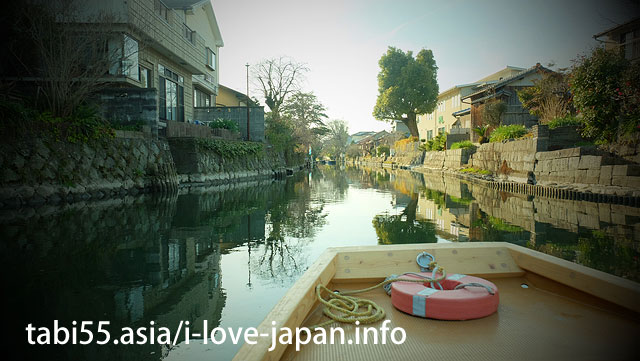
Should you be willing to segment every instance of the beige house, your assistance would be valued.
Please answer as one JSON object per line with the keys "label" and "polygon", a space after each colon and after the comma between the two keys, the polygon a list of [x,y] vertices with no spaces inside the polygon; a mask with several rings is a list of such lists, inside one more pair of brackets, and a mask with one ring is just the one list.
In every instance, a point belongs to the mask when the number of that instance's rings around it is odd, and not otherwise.
{"label": "beige house", "polygon": [[440,133],[446,132],[463,133],[468,134],[471,127],[470,117],[469,115],[470,105],[462,102],[463,98],[472,93],[474,89],[485,84],[490,84],[505,79],[525,70],[524,68],[508,66],[499,71],[470,84],[457,85],[438,94],[438,104],[435,110],[429,114],[420,114],[417,118],[417,123],[420,139],[431,140]]}
{"label": "beige house", "polygon": [[217,96],[215,99],[215,106],[221,107],[246,106],[247,101],[246,100],[247,96],[243,93],[230,88],[223,85],[219,83]]}
{"label": "beige house", "polygon": [[215,98],[218,92],[219,50],[224,44],[210,0],[90,0],[83,3],[85,12],[90,15],[105,13],[113,16],[114,20],[109,29],[117,33],[109,45],[109,52],[122,61],[114,61],[109,71],[110,78],[117,86],[126,87],[155,88],[157,92],[158,127],[162,129],[166,127],[166,121],[193,122],[193,106],[205,106],[215,104]]}

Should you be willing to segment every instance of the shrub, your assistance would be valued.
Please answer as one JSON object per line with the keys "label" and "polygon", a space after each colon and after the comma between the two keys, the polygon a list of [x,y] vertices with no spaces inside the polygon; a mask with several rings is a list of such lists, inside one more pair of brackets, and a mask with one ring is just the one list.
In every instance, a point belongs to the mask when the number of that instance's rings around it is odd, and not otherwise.
{"label": "shrub", "polygon": [[96,107],[80,105],[68,116],[55,116],[49,111],[41,112],[28,108],[17,102],[5,101],[0,101],[0,133],[7,139],[20,139],[25,137],[40,136],[51,138],[56,141],[62,141],[71,143],[86,142],[105,139],[111,139],[116,135],[111,124],[100,117]]}
{"label": "shrub", "polygon": [[499,142],[505,140],[512,139],[516,139],[524,136],[527,132],[526,128],[522,125],[508,125],[506,126],[501,126],[493,130],[490,136],[490,142]]}
{"label": "shrub", "polygon": [[487,143],[488,139],[488,133],[489,125],[481,125],[483,126],[476,127],[472,129],[478,136],[478,142],[481,144]]}
{"label": "shrub", "polygon": [[201,138],[197,138],[196,143],[199,149],[212,151],[224,158],[234,158],[253,154],[257,154],[263,151],[263,143],[240,141],[230,141],[215,139]]}
{"label": "shrub", "polygon": [[475,148],[475,146],[471,141],[467,140],[463,141],[456,142],[452,144],[450,149],[471,149]]}
{"label": "shrub", "polygon": [[584,126],[581,130],[583,136],[594,139],[599,143],[610,143],[622,136],[637,132],[640,124],[640,63],[631,64],[617,51],[611,51],[599,48],[594,50],[590,56],[579,59],[572,70],[569,83],[572,92],[575,106],[581,115]]}
{"label": "shrub", "polygon": [[390,150],[389,146],[385,145],[380,145],[382,146],[377,147],[377,156],[381,156],[384,155],[389,156],[390,154]]}
{"label": "shrub", "polygon": [[445,149],[446,145],[446,133],[441,133],[431,140],[427,141],[427,142],[420,146],[420,149],[426,151],[441,151]]}
{"label": "shrub", "polygon": [[394,144],[394,148],[401,148],[406,146],[411,143],[420,141],[419,140],[418,137],[409,137],[396,141]]}
{"label": "shrub", "polygon": [[582,121],[578,118],[574,116],[568,115],[567,116],[556,118],[548,122],[548,126],[550,129],[554,129],[559,127],[570,126],[577,127],[581,125],[582,125]]}
{"label": "shrub", "polygon": [[231,131],[237,132],[239,128],[238,129],[238,124],[234,121],[228,119],[219,118],[215,119],[209,123],[209,127],[210,127],[214,129],[227,129]]}
{"label": "shrub", "polygon": [[71,143],[86,143],[90,141],[108,139],[112,139],[115,135],[113,127],[99,116],[97,107],[82,105],[76,108],[70,116],[63,117],[55,116],[50,112],[47,111],[39,114],[36,119],[44,128],[47,134],[54,137],[58,141],[65,141]]}
{"label": "shrub", "polygon": [[525,88],[517,92],[518,96],[524,108],[528,109],[531,114],[539,117],[540,122],[544,124],[558,118],[569,116],[576,113],[572,103],[572,95],[569,89],[568,78],[566,74],[559,72],[548,72],[543,74],[541,79],[534,80],[534,86]]}

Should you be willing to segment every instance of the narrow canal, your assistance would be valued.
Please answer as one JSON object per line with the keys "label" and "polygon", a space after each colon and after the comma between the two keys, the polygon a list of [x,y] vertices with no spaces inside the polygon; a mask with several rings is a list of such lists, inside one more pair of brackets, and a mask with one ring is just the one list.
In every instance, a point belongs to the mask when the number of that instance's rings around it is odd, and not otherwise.
{"label": "narrow canal", "polygon": [[167,197],[148,195],[88,204],[74,204],[62,210],[50,207],[0,212],[1,255],[4,272],[5,329],[11,334],[5,349],[21,344],[32,358],[83,360],[230,360],[241,345],[226,344],[217,346],[179,336],[179,345],[170,349],[156,344],[64,346],[27,346],[26,324],[53,328],[53,319],[69,327],[73,321],[95,321],[109,321],[108,330],[116,337],[120,328],[151,325],[177,330],[180,321],[190,321],[190,333],[201,333],[206,319],[209,331],[215,327],[255,327],[285,292],[328,246],[445,242],[502,241],[514,243],[639,282],[640,209],[625,206],[531,197],[498,191],[437,173],[423,175],[403,170],[370,169],[349,167],[321,166],[308,173],[301,173],[281,181],[267,181],[191,190]]}

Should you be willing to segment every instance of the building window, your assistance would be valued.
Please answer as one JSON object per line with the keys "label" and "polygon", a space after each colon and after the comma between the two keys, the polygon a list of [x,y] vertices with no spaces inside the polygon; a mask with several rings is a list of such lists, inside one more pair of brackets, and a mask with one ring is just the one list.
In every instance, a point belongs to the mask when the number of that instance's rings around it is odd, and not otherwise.
{"label": "building window", "polygon": [[161,18],[167,22],[169,22],[169,12],[168,8],[162,1],[158,0],[154,0],[154,10],[157,15]]}
{"label": "building window", "polygon": [[444,112],[446,109],[445,101],[440,101],[438,104],[437,110],[440,112]]}
{"label": "building window", "polygon": [[633,57],[633,50],[634,46],[638,46],[633,43],[633,32],[628,32],[623,34],[622,33],[621,40],[622,54],[623,54],[625,58],[631,60]]}
{"label": "building window", "polygon": [[184,79],[176,73],[161,65],[159,65],[158,87],[159,101],[159,106],[160,118],[167,120],[184,121],[184,87],[182,86]]}
{"label": "building window", "polygon": [[138,75],[139,73],[138,80],[144,88],[152,88],[152,81],[151,70],[146,68],[142,66],[139,66]]}
{"label": "building window", "polygon": [[445,132],[445,127],[440,127],[442,128],[438,128],[438,134],[441,135],[439,134],[444,134]]}
{"label": "building window", "polygon": [[434,114],[433,112],[428,114],[427,115],[427,120],[433,120],[434,118]]}
{"label": "building window", "polygon": [[111,75],[119,76],[123,75],[136,80],[139,80],[139,73],[138,52],[139,54],[138,42],[133,38],[125,34],[112,37],[107,41],[107,49],[109,60],[109,67],[108,74]]}
{"label": "building window", "polygon": [[438,123],[444,123],[443,116],[439,116],[438,119]]}
{"label": "building window", "polygon": [[433,130],[428,130],[427,133],[427,141],[429,141],[433,139]]}
{"label": "building window", "polygon": [[217,70],[215,69],[216,59],[216,55],[210,48],[206,48],[207,54],[207,65],[213,70]]}
{"label": "building window", "polygon": [[454,108],[459,107],[461,103],[460,94],[457,94],[451,98],[451,104],[452,108]]}
{"label": "building window", "polygon": [[196,88],[193,89],[194,99],[194,107],[210,107],[211,105],[211,96],[210,94]]}

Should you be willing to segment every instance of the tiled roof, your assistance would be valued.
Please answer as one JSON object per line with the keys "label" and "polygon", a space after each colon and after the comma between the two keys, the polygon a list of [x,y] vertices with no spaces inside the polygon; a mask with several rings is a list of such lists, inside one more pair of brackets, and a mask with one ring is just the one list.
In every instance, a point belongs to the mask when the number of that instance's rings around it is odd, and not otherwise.
{"label": "tiled roof", "polygon": [[471,97],[482,93],[488,90],[497,88],[512,82],[537,71],[552,72],[552,70],[546,68],[537,63],[536,65],[526,70],[511,76],[503,79],[495,83],[484,86],[480,88],[480,89],[465,96],[461,99],[467,99]]}

